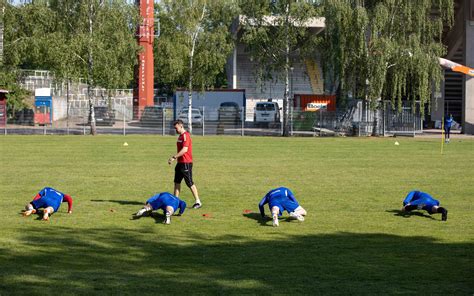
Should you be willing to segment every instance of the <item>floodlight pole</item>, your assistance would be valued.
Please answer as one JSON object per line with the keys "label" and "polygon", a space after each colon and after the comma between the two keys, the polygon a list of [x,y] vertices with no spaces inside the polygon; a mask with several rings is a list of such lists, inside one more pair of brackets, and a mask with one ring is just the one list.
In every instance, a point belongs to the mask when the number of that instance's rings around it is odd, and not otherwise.
{"label": "floodlight pole", "polygon": [[155,37],[154,32],[154,1],[150,0],[136,0],[136,3],[139,7],[142,22],[138,28],[138,32],[137,36],[139,45],[144,49],[138,54],[138,68],[136,80],[136,88],[134,92],[133,103],[133,119],[139,119],[142,112],[146,106],[154,106],[154,70],[153,47],[153,42]]}

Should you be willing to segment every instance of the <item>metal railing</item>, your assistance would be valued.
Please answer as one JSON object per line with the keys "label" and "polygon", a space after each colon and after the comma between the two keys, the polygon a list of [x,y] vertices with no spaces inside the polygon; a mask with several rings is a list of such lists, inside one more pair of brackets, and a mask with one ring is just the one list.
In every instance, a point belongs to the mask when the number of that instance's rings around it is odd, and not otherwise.
{"label": "metal railing", "polygon": [[[389,103],[381,103],[379,108],[373,110],[367,109],[363,102],[357,101],[351,104],[343,111],[331,111],[321,110],[314,112],[310,112],[297,108],[292,108],[289,123],[290,136],[334,136],[341,135],[354,136],[389,135],[402,134],[415,135],[422,132],[422,118],[417,106],[414,113],[411,106],[404,106],[400,113],[392,109]],[[145,107],[135,118],[133,108],[128,101],[115,101],[111,104],[105,101],[95,107],[95,119],[98,134],[141,134],[174,135],[173,121],[180,118],[188,129],[188,112],[160,106]],[[247,109],[220,109],[204,107],[192,110],[192,134],[200,135],[281,136],[283,130],[281,110],[270,112],[259,112]],[[50,113],[44,109],[33,110],[29,109],[13,112],[7,109],[8,119],[4,125],[0,124],[0,132],[7,134],[89,134],[91,122],[89,114],[90,110],[87,104],[79,104],[75,101],[70,101],[69,105],[65,104],[63,108],[68,110],[54,110]]]}

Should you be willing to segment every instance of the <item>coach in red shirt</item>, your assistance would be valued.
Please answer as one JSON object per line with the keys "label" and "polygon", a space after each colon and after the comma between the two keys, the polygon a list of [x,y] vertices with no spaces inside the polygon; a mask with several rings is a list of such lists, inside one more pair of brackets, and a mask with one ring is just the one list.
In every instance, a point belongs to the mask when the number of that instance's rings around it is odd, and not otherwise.
{"label": "coach in red shirt", "polygon": [[193,163],[192,154],[192,141],[189,133],[184,129],[183,120],[176,120],[174,123],[174,127],[177,133],[179,134],[177,142],[177,149],[178,153],[174,155],[168,160],[168,164],[171,164],[174,160],[178,160],[175,168],[174,187],[174,196],[179,197],[181,186],[181,182],[184,178],[186,185],[190,188],[193,195],[195,199],[195,203],[192,208],[199,209],[202,205],[198,193],[197,188],[192,179],[192,167]]}

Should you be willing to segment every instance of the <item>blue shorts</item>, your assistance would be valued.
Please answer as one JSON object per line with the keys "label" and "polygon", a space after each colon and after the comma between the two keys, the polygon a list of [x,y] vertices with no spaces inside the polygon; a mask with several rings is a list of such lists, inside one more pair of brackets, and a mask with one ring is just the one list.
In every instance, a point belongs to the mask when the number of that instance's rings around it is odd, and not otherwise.
{"label": "blue shorts", "polygon": [[44,196],[32,202],[31,203],[35,209],[51,207],[54,209],[54,212],[58,212],[57,211],[61,205],[62,199],[59,198],[54,196],[53,197],[49,196]]}
{"label": "blue shorts", "polygon": [[285,212],[285,209],[288,213],[296,211],[294,210],[299,207],[299,204],[296,202],[289,200],[285,200],[287,201],[273,201],[269,203],[270,212],[274,206],[275,206],[279,208],[279,216],[281,216],[284,210]]}

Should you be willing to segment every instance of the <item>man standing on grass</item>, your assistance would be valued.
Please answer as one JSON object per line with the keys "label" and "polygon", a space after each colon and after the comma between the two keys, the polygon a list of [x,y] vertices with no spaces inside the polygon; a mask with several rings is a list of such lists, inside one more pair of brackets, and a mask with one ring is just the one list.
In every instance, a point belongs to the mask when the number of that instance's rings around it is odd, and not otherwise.
{"label": "man standing on grass", "polygon": [[184,178],[186,184],[190,189],[195,199],[195,203],[192,207],[195,209],[201,208],[202,204],[199,197],[197,188],[192,179],[192,168],[193,164],[192,153],[192,141],[189,133],[184,129],[184,125],[182,120],[176,120],[173,125],[176,131],[179,135],[177,141],[177,151],[178,153],[169,158],[168,163],[170,166],[173,161],[178,160],[175,168],[174,187],[174,195],[178,198],[180,193],[181,187],[181,182]]}
{"label": "man standing on grass", "polygon": [[134,219],[140,218],[144,213],[153,211],[154,210],[162,209],[165,215],[164,225],[165,224],[169,225],[171,221],[171,216],[179,209],[178,216],[181,216],[184,212],[186,208],[186,203],[175,196],[167,192],[163,192],[165,193],[160,193],[155,195],[148,199],[145,206],[134,215]]}
{"label": "man standing on grass", "polygon": [[71,214],[72,212],[72,198],[68,195],[60,192],[54,189],[49,187],[45,187],[37,194],[31,203],[27,204],[23,213],[24,216],[29,216],[32,214],[36,213],[38,209],[43,208],[43,220],[49,220],[50,215],[55,212],[57,212],[62,202],[68,202],[68,213]]}
{"label": "man standing on grass", "polygon": [[444,207],[440,207],[440,202],[432,197],[427,193],[419,191],[410,191],[403,202],[402,212],[409,212],[413,210],[425,210],[431,215],[435,213],[442,213],[442,221],[446,221],[448,212]]}
{"label": "man standing on grass", "polygon": [[259,204],[259,208],[262,218],[265,218],[264,205],[268,203],[270,210],[272,214],[273,226],[275,227],[279,226],[278,217],[282,215],[283,211],[287,211],[291,217],[300,221],[304,221],[304,216],[307,214],[305,209],[301,207],[295,198],[291,190],[285,187],[281,187],[274,189],[270,190],[262,199]]}
{"label": "man standing on grass", "polygon": [[452,114],[449,114],[449,116],[446,116],[445,119],[444,123],[445,137],[445,143],[449,143],[450,141],[450,131],[454,120]]}

